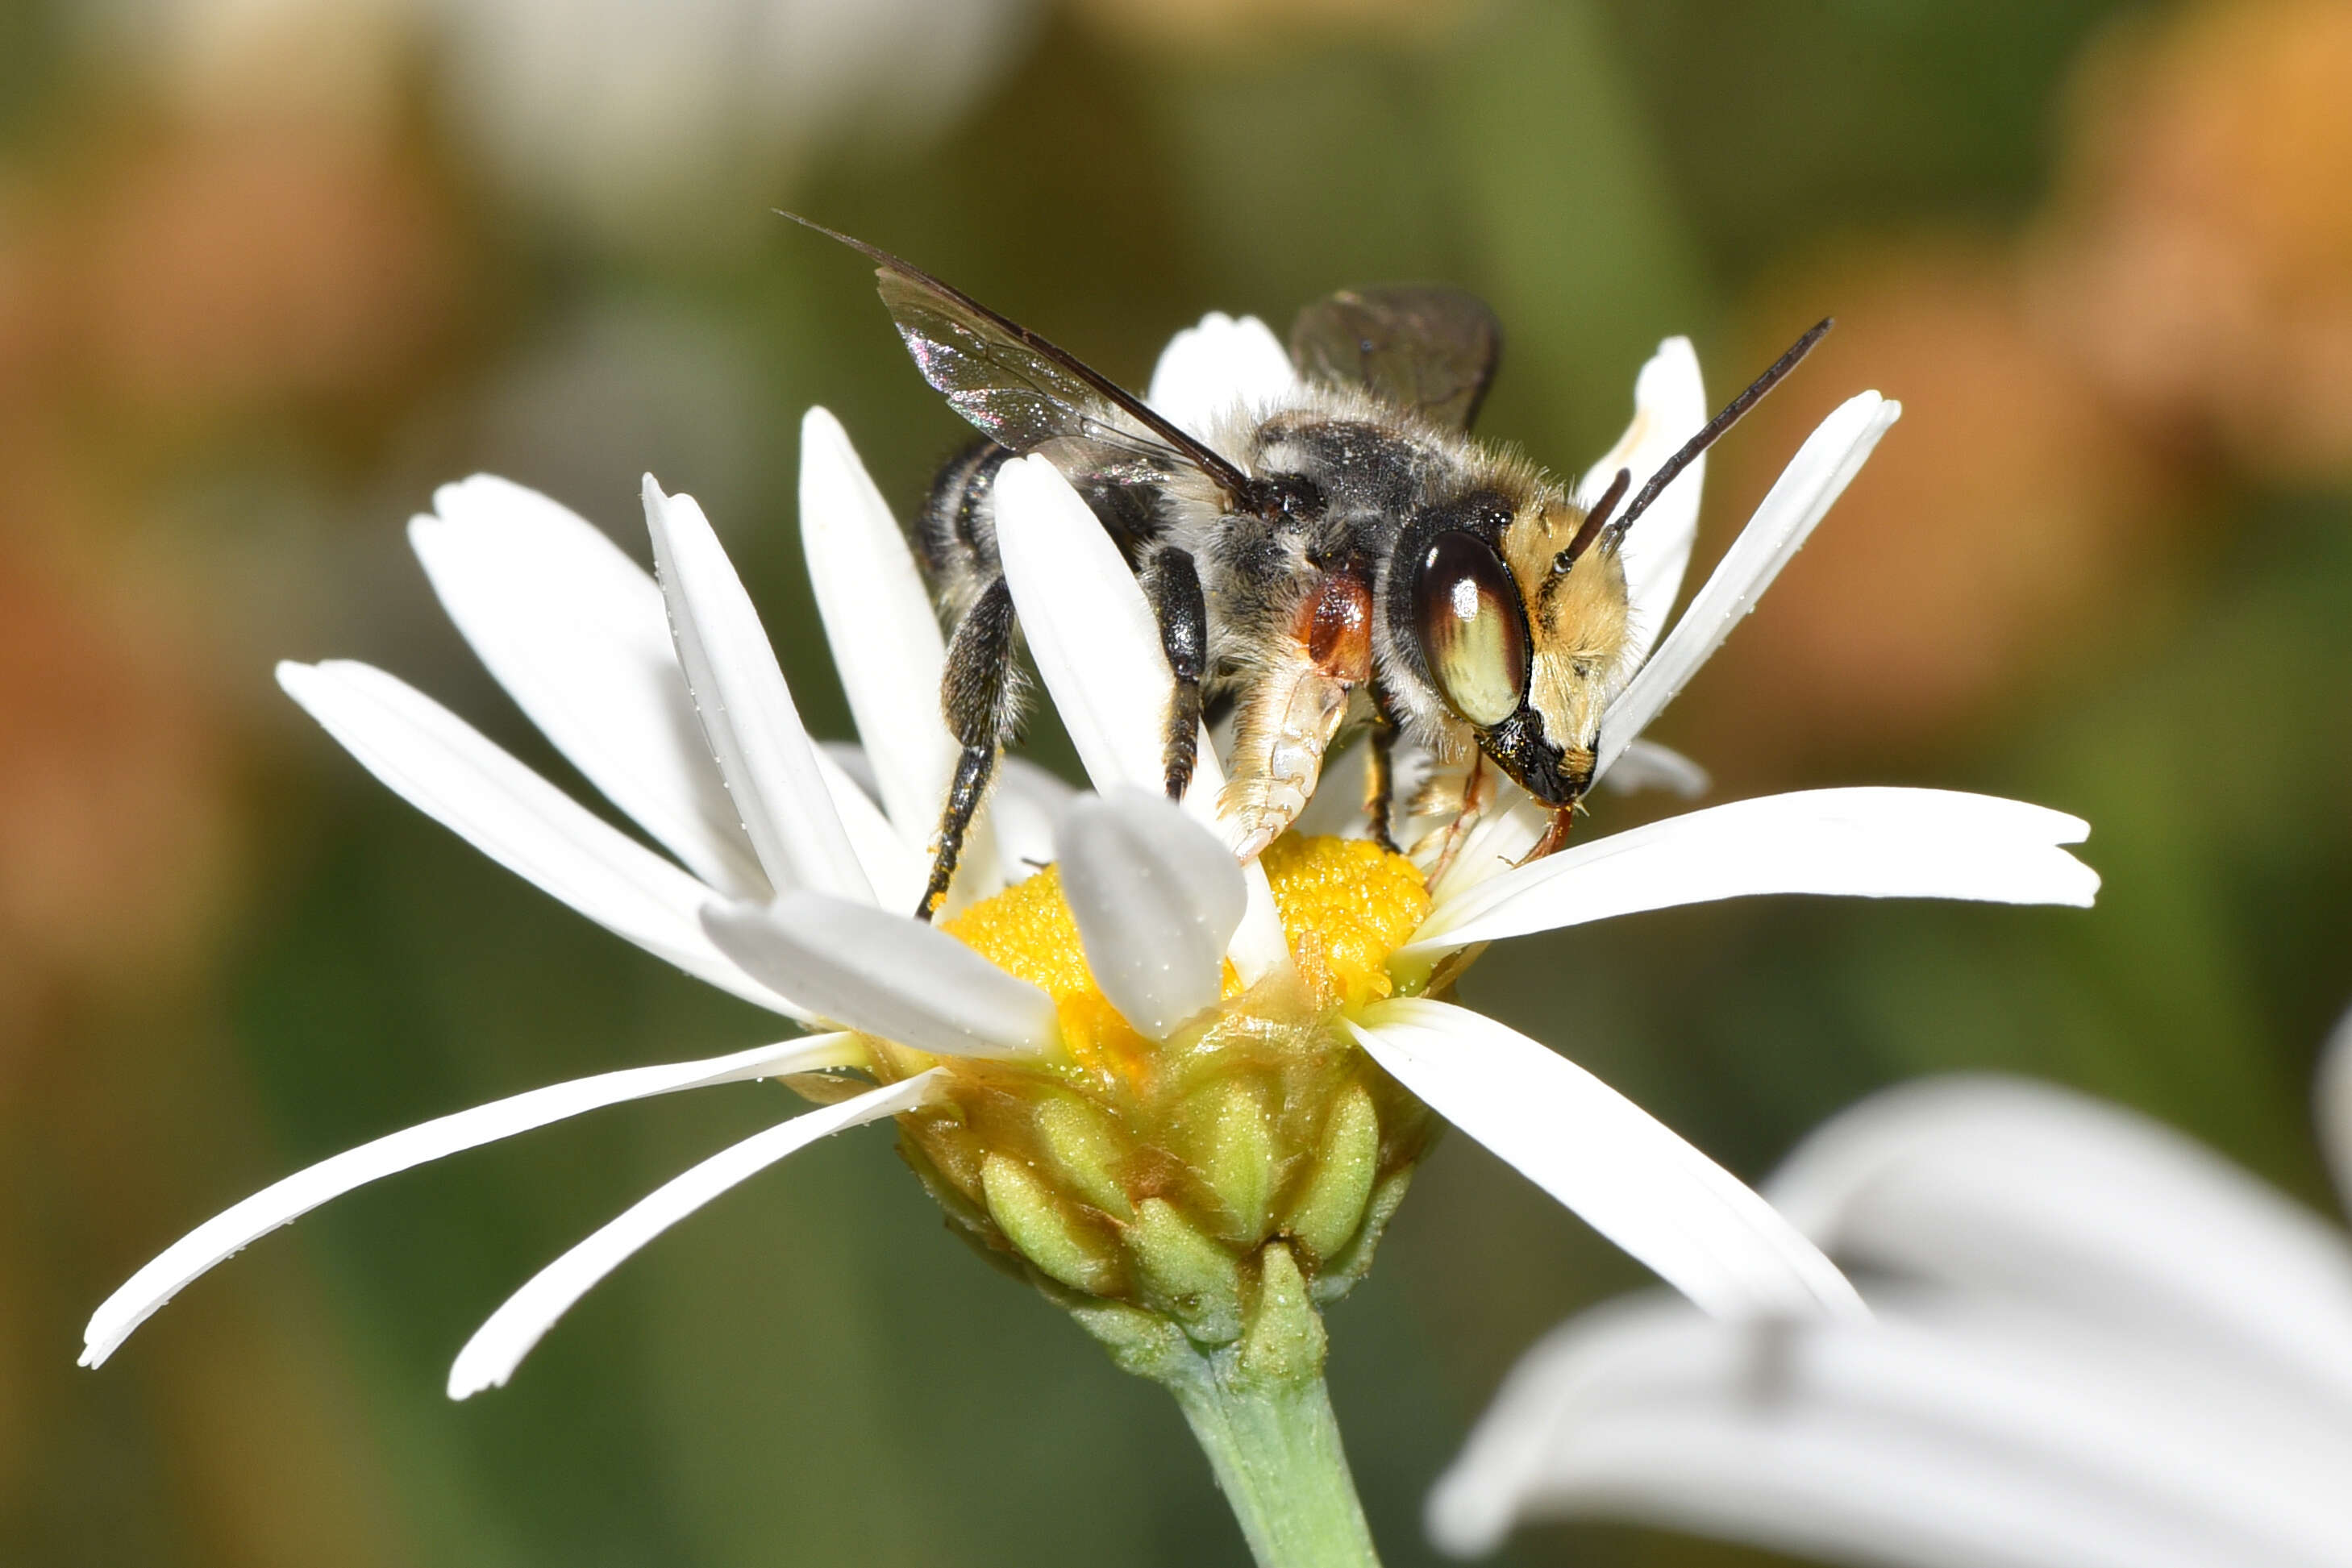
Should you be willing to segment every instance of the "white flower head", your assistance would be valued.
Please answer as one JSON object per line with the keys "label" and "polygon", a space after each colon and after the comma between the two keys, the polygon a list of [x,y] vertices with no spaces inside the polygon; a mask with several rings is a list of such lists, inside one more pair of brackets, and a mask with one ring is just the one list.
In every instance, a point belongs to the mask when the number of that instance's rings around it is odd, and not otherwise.
{"label": "white flower head", "polygon": [[[843,757],[810,738],[751,601],[698,505],[646,479],[642,501],[659,574],[649,578],[594,528],[547,498],[489,476],[446,486],[411,534],[444,607],[528,717],[660,851],[613,827],[396,676],[347,661],[280,666],[285,689],[383,781],[504,864],[610,930],[720,988],[820,1032],[707,1061],[628,1070],[532,1092],[397,1132],[284,1179],[201,1226],[136,1274],[92,1318],[83,1361],[94,1366],[198,1273],[331,1197],[418,1164],[629,1098],[822,1069],[854,1069],[872,1085],[724,1150],[672,1180],[545,1269],[488,1320],[452,1368],[453,1396],[502,1382],[568,1306],[637,1248],[714,1197],[823,1135],[896,1117],[913,1159],[958,1219],[1020,1255],[1050,1289],[1159,1312],[1202,1343],[1238,1333],[1239,1270],[1276,1250],[1333,1294],[1359,1274],[1437,1113],[1485,1144],[1717,1315],[1858,1317],[1860,1298],[1823,1254],[1750,1190],[1631,1103],[1543,1045],[1438,997],[1465,949],[1506,937],[1673,904],[1781,892],[2088,904],[2097,878],[2061,847],[2085,835],[2079,820],[2015,802],[1920,789],[1842,789],[1779,796],[1698,810],[1517,866],[1545,829],[1541,813],[1499,805],[1465,836],[1440,879],[1369,843],[1293,836],[1240,863],[1212,831],[1223,771],[1208,737],[1184,801],[1160,798],[1170,675],[1151,610],[1113,542],[1066,480],[1042,456],[1008,462],[994,488],[1000,553],[1033,658],[1097,792],[1079,798],[1034,768],[1008,761],[937,927],[912,918],[955,748],[933,725],[944,646],[903,536],[835,421],[815,409],[803,426],[803,533],[820,612],[866,747]],[[1867,393],[1824,422],[1697,598],[1616,698],[1602,754],[1688,787],[1693,769],[1636,739],[1815,524],[1896,413]],[[1186,422],[1266,395],[1287,369],[1262,324],[1213,318],[1172,345],[1153,389]],[[1704,418],[1695,357],[1677,339],[1642,374],[1633,430],[1603,466],[1655,465]],[[1663,627],[1687,556],[1700,477],[1695,465],[1656,503],[1629,568],[1640,624]]]}
{"label": "white flower head", "polygon": [[[1811,1239],[1872,1281],[1873,1322],[1734,1330],[1654,1298],[1613,1302],[1571,1322],[1527,1355],[1431,1500],[1430,1526],[1440,1543],[1463,1553],[1491,1549],[1517,1520],[1588,1515],[1638,1519],[1835,1561],[1916,1568],[2308,1567],[2352,1561],[2352,1238],[2164,1125],[2071,1092],[2017,1079],[1958,1077],[1896,1087],[1839,1115],[1798,1147],[1766,1190]],[[2322,1140],[2352,1203],[2352,1018],[2324,1062],[2318,1111]]]}

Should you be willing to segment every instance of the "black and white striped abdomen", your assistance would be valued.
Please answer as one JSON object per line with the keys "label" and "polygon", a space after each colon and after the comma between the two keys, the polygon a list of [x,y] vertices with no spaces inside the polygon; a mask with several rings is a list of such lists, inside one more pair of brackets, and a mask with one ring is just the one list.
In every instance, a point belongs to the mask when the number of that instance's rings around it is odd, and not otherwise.
{"label": "black and white striped abdomen", "polygon": [[992,504],[994,478],[1013,452],[985,437],[966,447],[941,467],[917,520],[914,543],[931,591],[950,622],[960,620],[973,601],[1000,573]]}
{"label": "black and white striped abdomen", "polygon": [[[993,512],[994,478],[1013,453],[993,441],[983,439],[958,453],[939,472],[915,528],[917,549],[935,596],[952,622],[1001,574]],[[1170,529],[1170,513],[1179,508],[1156,476],[1139,478],[1129,473],[1070,472],[1062,469],[1132,568],[1138,568]]]}

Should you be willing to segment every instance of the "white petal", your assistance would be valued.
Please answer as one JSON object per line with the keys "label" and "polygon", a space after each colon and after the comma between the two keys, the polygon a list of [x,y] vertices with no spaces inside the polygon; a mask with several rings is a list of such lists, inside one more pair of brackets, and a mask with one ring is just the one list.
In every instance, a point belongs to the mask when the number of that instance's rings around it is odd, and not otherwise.
{"label": "white petal", "polygon": [[1211,439],[1219,419],[1243,408],[1261,408],[1295,392],[1298,383],[1289,355],[1265,324],[1255,317],[1234,318],[1212,311],[1197,326],[1178,331],[1158,360],[1145,401],[1156,411],[1199,439]]}
{"label": "white petal", "polygon": [[899,835],[893,824],[852,773],[824,746],[814,751],[818,768],[833,807],[867,882],[881,907],[911,913],[919,903],[929,877],[929,860]]}
{"label": "white petal", "polygon": [[2342,1505],[2352,1450],[2345,1427],[2281,1392],[2122,1334],[1951,1304],[1917,1310],[1889,1302],[1874,1323],[1720,1325],[1660,1302],[1609,1307],[1570,1324],[1529,1354],[1430,1501],[1432,1535],[1456,1553],[1490,1549],[1517,1519],[1580,1515],[1631,1519],[1747,1541],[1809,1558],[1910,1568],[2314,1568],[2352,1561],[2352,1513]]}
{"label": "white petal", "polygon": [[1266,873],[1257,858],[1242,866],[1246,899],[1243,918],[1234,932],[1225,955],[1244,984],[1253,985],[1286,968],[1290,962],[1287,936],[1274,901]]}
{"label": "white petal", "polygon": [[429,1162],[615,1103],[695,1088],[859,1062],[864,1052],[853,1035],[830,1034],[772,1044],[704,1061],[626,1069],[538,1089],[409,1127],[338,1155],[268,1186],[205,1222],[144,1266],[99,1308],[87,1327],[81,1365],[99,1366],[142,1322],[193,1281],[260,1237],[356,1187]]}
{"label": "white petal", "polygon": [[1149,1039],[1160,1040],[1217,1001],[1222,992],[1222,957],[1246,904],[1242,871],[1212,834],[1163,797],[1124,789],[1109,796],[1080,798],[1064,814],[1055,839],[1062,884],[1097,984],[1126,1019]]}
{"label": "white petal", "polygon": [[2340,1202],[2352,1210],[2352,1013],[2340,1021],[2322,1057],[2316,1087],[2315,1106],[2321,1146],[2333,1172]]}
{"label": "white petal", "polygon": [[1704,796],[1712,785],[1706,769],[1683,754],[1646,739],[1635,739],[1624,747],[1604,782],[1613,792],[1630,794],[1650,789],[1661,790],[1688,800]]}
{"label": "white petal", "polygon": [[839,895],[870,900],[873,895],[830,800],[816,756],[753,605],[698,506],[690,496],[667,497],[648,474],[643,482],[644,505],[673,635],[703,728],[750,838],[776,888],[812,886]]}
{"label": "white petal", "polygon": [[[1172,685],[1154,615],[1127,563],[1094,513],[1047,459],[1013,459],[1000,469],[992,493],[1003,565],[1033,657],[1095,789],[1105,792],[1123,786],[1154,790],[1162,787],[1166,718]],[[1213,755],[1206,747],[1187,800],[1213,805],[1217,779]]]}
{"label": "white petal", "polygon": [[1758,1195],[1654,1118],[1580,1068],[1539,1043],[1472,1010],[1421,998],[1376,1004],[1350,1029],[1376,1061],[1432,1109],[1493,1152],[1712,1314],[1726,1316],[1865,1316],[1860,1298],[1834,1266]]}
{"label": "white petal", "polygon": [[429,698],[383,671],[351,661],[329,661],[317,665],[282,663],[277,671],[280,685],[377,779],[503,865],[594,922],[712,985],[792,1018],[807,1019],[805,1009],[748,976],[710,942],[700,927],[699,914],[713,890],[595,816]]}
{"label": "white petal", "polygon": [[2344,1402],[2352,1431],[2352,1239],[2181,1134],[2138,1115],[2066,1091],[2021,1080],[1959,1077],[1899,1088],[1878,1094],[1817,1130],[1789,1159],[1766,1190],[1792,1221],[1847,1263],[2019,1299],[2116,1324],[2178,1334],[2216,1354],[2234,1354],[2287,1378],[2323,1384]]}
{"label": "white petal", "polygon": [[1051,772],[1024,758],[1007,756],[1001,760],[999,779],[991,795],[988,811],[992,825],[1001,877],[1007,885],[1020,882],[1054,860],[1054,827],[1078,792]]}
{"label": "white petal", "polygon": [[817,743],[819,752],[842,774],[848,778],[869,802],[879,808],[880,800],[878,779],[872,764],[861,745],[855,741],[822,740]]}
{"label": "white petal", "polygon": [[1960,792],[1895,788],[1851,788],[1768,796],[1689,812],[1580,845],[1491,878],[1435,907],[1403,953],[1423,955],[1497,938],[1686,904],[1766,894],[1807,894],[1876,897],[1937,897],[2011,903],[2090,905],[2098,885],[2098,875],[2057,846],[2082,841],[2089,830],[2079,819],[2025,803]]}
{"label": "white petal", "polygon": [[1045,991],[996,967],[975,951],[928,924],[805,889],[786,895],[770,907],[712,904],[703,914],[703,923],[717,945],[761,977],[789,976],[814,1012],[845,1026],[937,1055],[1033,1059],[1059,1051],[1060,1038],[1054,1001]]}
{"label": "white petal", "polygon": [[[828,740],[816,743],[820,765],[837,813],[882,907],[914,909],[928,881],[929,859],[915,843],[901,836],[881,809],[877,776],[863,747],[855,742]],[[949,906],[971,886],[994,893],[1003,883],[991,866],[990,874],[967,881],[959,875]],[[993,850],[993,834],[986,840]]]}
{"label": "white petal", "polygon": [[752,1176],[827,1135],[916,1108],[935,1087],[937,1069],[830,1106],[811,1111],[730,1146],[669,1181],[542,1270],[498,1309],[467,1343],[453,1364],[446,1387],[449,1397],[461,1400],[487,1387],[502,1385],[547,1331],[597,1282],[667,1228]]}
{"label": "white petal", "polygon": [[[1172,684],[1154,617],[1138,582],[1097,518],[1049,460],[1033,455],[1003,465],[992,491],[1000,555],[1032,656],[1096,789],[1105,793],[1123,787],[1156,791],[1164,788],[1164,735]],[[1250,901],[1229,955],[1244,981],[1253,982],[1287,963],[1287,946],[1261,868],[1244,867]],[[1214,831],[1223,772],[1204,729],[1184,807]]]}
{"label": "white petal", "polygon": [[920,846],[935,829],[956,764],[957,748],[938,713],[945,649],[937,618],[905,538],[837,421],[820,406],[809,410],[803,422],[800,496],[802,536],[813,589],[845,691],[886,810],[904,841]]}
{"label": "white petal", "polygon": [[[1590,507],[1622,468],[1631,474],[1629,490],[1619,505],[1626,505],[1676,451],[1703,427],[1709,416],[1698,361],[1687,338],[1666,339],[1636,378],[1634,417],[1616,446],[1587,473],[1578,491],[1579,503]],[[1631,612],[1625,667],[1636,667],[1655,642],[1677,597],[1697,527],[1706,459],[1702,455],[1675,477],[1624,536],[1621,556],[1627,580]]]}
{"label": "white petal", "polygon": [[770,888],[704,739],[670,637],[662,596],[651,578],[596,528],[546,497],[495,476],[478,476],[436,492],[436,516],[413,519],[410,538],[442,604],[486,666],[538,727],[591,782],[702,878],[736,897],[764,897]]}
{"label": "white petal", "polygon": [[1899,417],[1901,405],[1867,392],[1841,405],[1810,436],[1673,630],[1611,705],[1603,718],[1598,770],[1605,771],[1619,753],[1652,722],[1747,614],[1861,467],[1885,432]]}
{"label": "white petal", "polygon": [[1291,829],[1303,837],[1327,836],[1358,838],[1370,837],[1370,821],[1365,810],[1370,748],[1369,741],[1359,741],[1334,756],[1327,756],[1315,790]]}

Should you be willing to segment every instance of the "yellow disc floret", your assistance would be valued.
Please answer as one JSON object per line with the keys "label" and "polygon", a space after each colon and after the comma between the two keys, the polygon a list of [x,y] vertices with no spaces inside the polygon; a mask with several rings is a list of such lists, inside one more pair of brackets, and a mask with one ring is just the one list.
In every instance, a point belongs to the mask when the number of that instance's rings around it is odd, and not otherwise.
{"label": "yellow disc floret", "polygon": [[1392,988],[1387,967],[1388,956],[1418,927],[1431,905],[1421,872],[1409,861],[1368,841],[1290,836],[1277,841],[1261,857],[1291,946],[1302,966],[1322,965],[1336,983],[1345,1006],[1352,1009],[1388,996]]}
{"label": "yellow disc floret", "polygon": [[999,967],[1045,990],[1055,1000],[1064,1042],[1073,1061],[1091,1071],[1133,1073],[1149,1044],[1134,1032],[1097,988],[1090,973],[1074,919],[1060,887],[1057,868],[1048,867],[942,923],[940,928],[987,957]]}
{"label": "yellow disc floret", "polygon": [[1058,868],[1050,866],[941,923],[940,927],[1007,972],[1040,987],[1058,999],[1095,988],[1073,916],[1059,885]]}

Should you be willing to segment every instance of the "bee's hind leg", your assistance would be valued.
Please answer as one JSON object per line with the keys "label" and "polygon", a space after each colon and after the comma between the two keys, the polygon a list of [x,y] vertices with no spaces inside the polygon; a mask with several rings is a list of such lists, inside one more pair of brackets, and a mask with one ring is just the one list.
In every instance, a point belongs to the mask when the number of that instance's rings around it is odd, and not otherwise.
{"label": "bee's hind leg", "polygon": [[999,575],[978,595],[957,625],[948,650],[941,688],[941,712],[961,751],[940,820],[929,880],[915,918],[929,921],[945,898],[952,882],[971,825],[984,802],[1003,748],[1018,727],[1022,691],[1013,647],[1017,621],[1008,585]]}
{"label": "bee's hind leg", "polygon": [[1171,546],[1154,553],[1143,583],[1156,617],[1163,648],[1174,681],[1164,743],[1165,791],[1171,800],[1181,800],[1189,788],[1197,762],[1197,747],[1202,714],[1202,684],[1206,669],[1208,632],[1205,601],[1195,563],[1189,552]]}

